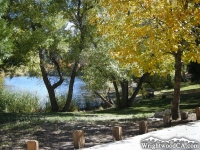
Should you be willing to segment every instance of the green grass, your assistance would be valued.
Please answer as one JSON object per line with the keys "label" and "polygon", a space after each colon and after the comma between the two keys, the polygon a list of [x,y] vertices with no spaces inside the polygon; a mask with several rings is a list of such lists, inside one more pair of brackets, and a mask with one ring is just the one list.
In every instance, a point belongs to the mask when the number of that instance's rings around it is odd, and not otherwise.
{"label": "green grass", "polygon": [[[181,91],[185,91],[189,90],[200,89],[200,85],[198,84],[193,84],[185,83],[181,83]],[[159,94],[164,93],[173,92],[174,89],[166,89],[164,90],[158,91],[155,93]]]}

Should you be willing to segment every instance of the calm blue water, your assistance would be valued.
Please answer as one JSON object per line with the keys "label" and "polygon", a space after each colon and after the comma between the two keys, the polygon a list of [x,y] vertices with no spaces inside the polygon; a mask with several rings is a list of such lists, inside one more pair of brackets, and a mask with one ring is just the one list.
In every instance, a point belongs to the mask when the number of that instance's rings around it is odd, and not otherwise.
{"label": "calm blue water", "polygon": [[[6,89],[8,89],[12,91],[23,92],[29,92],[35,94],[39,96],[40,100],[45,100],[49,97],[48,96],[47,90],[42,79],[41,78],[22,76],[24,77],[13,77],[12,79],[10,78],[5,78],[5,85]],[[85,84],[84,83],[81,79],[77,78],[76,79],[74,85],[74,98],[78,97],[86,92],[84,89]],[[61,86],[56,89],[56,93],[60,95],[60,94],[65,95],[68,90],[68,85],[67,81],[64,81],[64,82]],[[51,83],[54,83],[54,79],[55,81],[56,79],[57,78],[53,77]]]}
{"label": "calm blue water", "polygon": [[[24,76],[20,77],[13,77],[12,79],[10,78],[5,78],[5,85],[6,89],[16,92],[28,92],[34,94],[38,96],[41,102],[46,102],[48,99],[48,93],[43,81],[41,78],[31,77]],[[75,81],[74,85],[74,89],[73,98],[75,99],[79,99],[79,102],[84,102],[84,98],[87,92],[86,91],[84,88],[85,86],[84,82],[79,78],[76,78]],[[68,90],[68,81],[66,80],[61,86],[56,89],[56,94],[59,95],[66,95],[66,93]],[[51,78],[51,82],[52,84],[55,82],[56,78],[54,77]]]}

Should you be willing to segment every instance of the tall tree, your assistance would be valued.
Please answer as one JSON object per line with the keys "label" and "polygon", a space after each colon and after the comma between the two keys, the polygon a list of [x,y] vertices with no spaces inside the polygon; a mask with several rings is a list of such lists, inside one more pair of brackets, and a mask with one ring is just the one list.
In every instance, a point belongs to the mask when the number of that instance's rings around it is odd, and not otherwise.
{"label": "tall tree", "polygon": [[71,54],[73,54],[73,58],[70,63],[72,64],[71,66],[70,81],[68,90],[66,103],[62,111],[68,111],[72,98],[75,78],[80,70],[81,67],[85,62],[82,61],[82,53],[84,49],[85,51],[90,48],[90,39],[91,35],[90,35],[92,28],[91,30],[90,25],[88,22],[88,18],[90,10],[93,9],[93,8],[96,3],[96,1],[78,0],[68,0],[67,3],[67,8],[66,13],[69,20],[69,22],[68,22],[71,27],[68,31],[71,33],[68,38],[69,38],[69,42]]}
{"label": "tall tree", "polygon": [[[83,79],[86,84],[87,88],[88,88],[93,91],[98,96],[99,96],[108,107],[112,107],[114,105],[109,96],[109,89],[111,88],[115,90],[116,100],[116,104],[118,108],[123,108],[131,106],[134,101],[136,96],[141,88],[142,84],[145,80],[145,79],[148,75],[148,73],[147,73],[143,75],[138,79],[135,78],[134,73],[131,72],[129,67],[125,68],[121,66],[119,62],[111,57],[109,53],[108,48],[111,43],[112,42],[107,42],[105,38],[100,37],[96,32],[96,30],[93,30],[92,44],[90,49],[85,52],[83,52],[84,57],[84,61],[87,63],[83,69],[83,75],[84,73]],[[135,90],[133,90],[133,87],[129,88],[132,82],[138,83],[137,84],[137,86]]]}
{"label": "tall tree", "polygon": [[[16,34],[15,36],[17,49],[16,50],[16,55],[14,55],[11,62],[16,62],[14,65],[24,64],[29,66],[34,65],[39,66],[41,71],[40,75],[42,75],[46,87],[49,94],[50,100],[52,107],[52,111],[58,111],[58,105],[55,96],[55,89],[64,81],[62,73],[63,71],[70,78],[69,87],[67,92],[67,96],[66,103],[62,110],[63,111],[68,111],[72,99],[73,89],[75,78],[78,74],[81,64],[81,52],[87,48],[87,44],[88,40],[87,36],[89,33],[89,29],[87,21],[88,12],[93,6],[94,2],[78,0],[62,0],[56,1],[52,0],[30,1],[26,0],[22,1],[14,0],[11,3],[11,8],[8,17],[16,28]],[[60,80],[52,83],[49,76],[52,71],[52,65]],[[66,28],[66,22],[68,25]],[[39,72],[36,69],[35,72]]]}
{"label": "tall tree", "polygon": [[200,10],[198,6],[199,0],[194,0],[190,1],[186,0],[168,0],[162,0],[158,1],[152,0],[145,1],[141,0],[131,1],[123,1],[109,0],[111,1],[102,0],[101,3],[102,8],[91,21],[94,24],[98,22],[99,33],[107,37],[107,41],[114,41],[114,45],[110,49],[110,55],[121,62],[122,66],[131,66],[133,72],[139,76],[143,73],[147,72],[151,74],[158,73],[163,75],[174,69],[175,72],[174,96],[171,103],[172,119],[179,119],[180,88],[181,68],[182,61],[187,64],[190,61],[200,61],[199,52],[200,50],[195,41],[198,35],[198,34],[200,19],[199,21]]}
{"label": "tall tree", "polygon": [[[7,17],[10,22],[14,27],[15,31],[13,35],[16,49],[14,51],[14,55],[7,61],[12,65],[18,65],[22,64],[26,66],[30,66],[30,63],[35,66],[40,67],[41,72],[39,73],[42,77],[48,92],[52,108],[52,111],[57,111],[59,110],[55,95],[55,89],[60,85],[61,85],[64,79],[61,73],[60,62],[63,52],[67,51],[66,47],[65,38],[65,31],[64,29],[66,21],[64,18],[63,10],[59,9],[66,1],[58,1],[56,2],[51,0],[47,1],[46,0],[36,1],[22,0],[24,1],[12,0],[10,4],[10,9],[8,12]],[[57,73],[59,80],[52,83],[50,80],[49,76],[52,69]]]}

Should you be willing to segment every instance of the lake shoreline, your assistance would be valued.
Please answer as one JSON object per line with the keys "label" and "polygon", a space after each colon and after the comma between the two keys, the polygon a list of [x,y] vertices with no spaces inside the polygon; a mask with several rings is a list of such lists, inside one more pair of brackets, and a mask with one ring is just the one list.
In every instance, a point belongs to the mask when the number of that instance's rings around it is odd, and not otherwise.
{"label": "lake shoreline", "polygon": [[[45,103],[44,104],[49,101],[49,96],[45,85],[42,79],[43,78],[24,76],[16,76],[11,78],[5,77],[4,80],[4,87],[10,91],[17,92],[28,92],[37,95],[39,98],[41,103]],[[74,85],[73,99],[81,109],[84,109],[89,101],[92,101],[91,98],[94,100],[95,105],[100,105],[100,103],[103,103],[97,97],[95,98],[92,97],[92,93],[86,90],[85,87],[85,83],[80,78],[76,77]],[[60,95],[66,96],[68,88],[68,83],[66,78],[66,81],[60,86],[56,89],[56,95],[58,96],[62,96]],[[49,77],[52,78],[51,81],[54,82],[56,81],[56,76],[54,79],[54,76]]]}

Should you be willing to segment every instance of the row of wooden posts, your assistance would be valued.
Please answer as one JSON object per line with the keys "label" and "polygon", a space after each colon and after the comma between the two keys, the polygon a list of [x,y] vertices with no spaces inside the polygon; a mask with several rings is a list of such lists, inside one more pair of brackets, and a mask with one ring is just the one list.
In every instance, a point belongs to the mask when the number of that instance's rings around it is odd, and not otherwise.
{"label": "row of wooden posts", "polygon": [[[73,133],[73,138],[74,148],[76,149],[83,148],[85,144],[84,131],[82,130],[78,130],[74,132]],[[122,140],[122,127],[118,126],[114,126],[112,131],[113,139],[114,141],[118,141]],[[29,140],[27,143],[27,150],[39,150],[39,145],[38,141],[34,140]],[[143,134],[148,132],[147,123],[147,121],[140,121],[139,124],[139,130],[140,134]],[[172,125],[171,124],[170,116],[163,116],[163,123],[164,127],[168,127]],[[199,120],[200,120],[200,107],[198,107],[194,110],[196,111],[196,119]],[[188,117],[188,112],[182,112],[181,115],[181,120],[186,120]]]}

